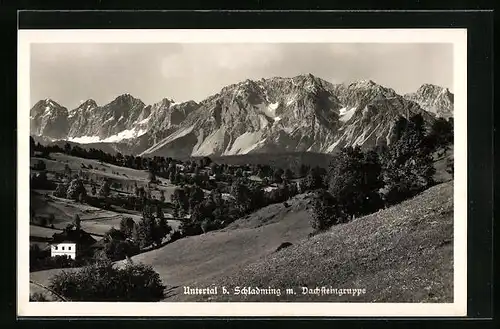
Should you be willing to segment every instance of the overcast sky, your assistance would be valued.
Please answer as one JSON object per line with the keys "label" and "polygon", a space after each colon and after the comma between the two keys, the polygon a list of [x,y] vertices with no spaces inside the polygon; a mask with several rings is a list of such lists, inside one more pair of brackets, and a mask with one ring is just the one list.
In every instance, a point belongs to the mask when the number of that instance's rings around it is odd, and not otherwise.
{"label": "overcast sky", "polygon": [[301,74],[310,73],[333,83],[349,82],[362,79],[370,79],[382,85],[393,88],[399,93],[413,92],[424,83],[432,83],[453,89],[453,44],[257,44],[73,44],[31,44],[31,105],[42,99],[51,98],[67,108],[76,108],[81,101],[91,98],[102,106],[121,94],[129,93],[150,105],[166,97],[178,102],[190,100],[198,101],[218,92],[225,86],[247,79],[258,79],[276,76],[291,77]]}

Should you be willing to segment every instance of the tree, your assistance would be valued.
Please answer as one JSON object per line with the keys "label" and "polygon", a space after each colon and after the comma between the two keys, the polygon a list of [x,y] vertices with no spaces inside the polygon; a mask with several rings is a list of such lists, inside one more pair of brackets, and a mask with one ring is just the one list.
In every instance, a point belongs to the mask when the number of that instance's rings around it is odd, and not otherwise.
{"label": "tree", "polygon": [[167,235],[171,233],[172,229],[168,224],[167,221],[164,216],[161,206],[157,205],[156,210],[157,227],[154,232],[154,238],[155,242],[157,245],[161,244],[163,238],[167,236]]}
{"label": "tree", "polygon": [[52,212],[51,214],[49,214],[47,219],[48,223],[48,225],[53,226],[53,225],[55,221],[55,216]]}
{"label": "tree", "polygon": [[130,217],[123,217],[120,222],[120,231],[123,233],[126,238],[128,238],[132,239],[133,237],[133,232],[135,224],[134,220]]}
{"label": "tree", "polygon": [[71,145],[69,143],[65,143],[64,149],[64,153],[69,154],[71,153]]}
{"label": "tree", "polygon": [[71,178],[72,171],[68,164],[65,164],[65,166],[64,170],[65,174],[68,179],[72,179]]}
{"label": "tree", "polygon": [[47,224],[47,218],[45,217],[40,217],[39,222],[40,225],[42,226],[46,226]]}
{"label": "tree", "polygon": [[336,200],[329,192],[324,189],[320,189],[316,191],[313,201],[313,214],[311,218],[311,224],[312,228],[316,231],[323,231],[327,229],[336,223],[339,223],[346,218],[340,213],[340,209],[336,205]]}
{"label": "tree", "polygon": [[150,206],[146,205],[143,210],[143,215],[138,227],[138,234],[139,244],[141,248],[143,248],[152,245],[155,241],[154,233],[155,229],[155,219],[151,211]]}
{"label": "tree", "polygon": [[204,156],[206,157],[203,157],[200,161],[200,165],[203,169],[204,168],[208,166],[212,163],[212,160],[208,157]]}
{"label": "tree", "polygon": [[204,199],[204,193],[202,189],[198,186],[194,186],[191,190],[190,194],[189,195],[189,207],[191,210],[195,208],[193,207],[197,204],[201,203]]}
{"label": "tree", "polygon": [[239,180],[234,181],[231,186],[231,194],[235,199],[239,209],[244,212],[249,208],[250,204],[249,195],[250,197],[250,191],[249,189],[241,179],[237,179]]}
{"label": "tree", "polygon": [[35,149],[36,147],[35,142],[32,136],[30,136],[30,155],[32,158],[35,154]]}
{"label": "tree", "polygon": [[138,252],[138,248],[128,241],[116,239],[112,239],[105,243],[104,248],[104,252],[107,258],[111,261],[115,261],[124,259],[133,255]]}
{"label": "tree", "polygon": [[95,184],[92,184],[91,191],[92,195],[94,195],[94,197],[97,193],[96,187]]}
{"label": "tree", "polygon": [[38,170],[41,171],[46,170],[46,165],[44,161],[42,160],[38,160],[33,167],[34,170]]}
{"label": "tree", "polygon": [[443,118],[437,118],[433,123],[429,135],[426,137],[428,145],[434,150],[441,148],[445,151],[449,150],[449,146],[453,141],[453,131],[454,129],[452,120],[447,120]]}
{"label": "tree", "polygon": [[79,215],[77,214],[75,214],[73,218],[73,222],[75,226],[76,230],[80,230],[81,228],[81,220]]}
{"label": "tree", "polygon": [[342,213],[348,216],[357,216],[378,210],[382,205],[379,191],[383,184],[381,174],[382,168],[377,153],[373,151],[362,152],[359,146],[344,148],[337,153],[330,164],[328,175],[328,191],[336,201],[338,207],[342,208]]}
{"label": "tree", "polygon": [[176,188],[172,196],[172,201],[176,206],[179,210],[186,211],[189,209],[189,199],[186,192],[184,188]]}
{"label": "tree", "polygon": [[68,185],[62,183],[57,184],[56,191],[55,189],[54,194],[53,192],[54,196],[62,198],[66,198],[68,189]]}
{"label": "tree", "polygon": [[314,190],[326,187],[324,182],[324,178],[319,167],[313,167],[315,168],[311,168],[307,176],[301,180],[300,184],[300,188],[302,193],[308,191]]}
{"label": "tree", "polygon": [[210,220],[209,218],[205,218],[202,222],[201,224],[201,228],[203,232],[203,233],[207,233],[210,229]]}
{"label": "tree", "polygon": [[309,166],[304,165],[306,164],[301,164],[301,166],[300,166],[298,175],[302,178],[307,176],[309,172]]}
{"label": "tree", "polygon": [[148,178],[149,182],[154,183],[157,181],[156,175],[154,171],[152,170],[150,170],[148,176]]}
{"label": "tree", "polygon": [[276,168],[273,173],[273,178],[274,182],[278,183],[282,183],[283,180],[282,177],[284,173],[283,169],[281,168]]}
{"label": "tree", "polygon": [[387,157],[384,162],[384,180],[386,184],[385,200],[390,204],[395,204],[415,195],[432,185],[434,182],[433,176],[435,172],[432,157],[432,150],[426,144],[424,132],[423,120],[420,114],[412,117],[398,139],[390,146]]}
{"label": "tree", "polygon": [[99,193],[99,195],[105,198],[109,196],[110,194],[110,184],[108,180],[105,180],[100,188]]}
{"label": "tree", "polygon": [[453,176],[454,174],[454,158],[452,157],[450,157],[446,159],[446,172],[447,172]]}
{"label": "tree", "polygon": [[287,168],[284,173],[284,177],[286,180],[290,180],[294,178],[294,174],[292,170],[289,168]]}
{"label": "tree", "polygon": [[67,190],[67,198],[75,201],[80,200],[82,194],[85,197],[87,194],[86,190],[83,183],[81,179],[77,178],[71,181]]}

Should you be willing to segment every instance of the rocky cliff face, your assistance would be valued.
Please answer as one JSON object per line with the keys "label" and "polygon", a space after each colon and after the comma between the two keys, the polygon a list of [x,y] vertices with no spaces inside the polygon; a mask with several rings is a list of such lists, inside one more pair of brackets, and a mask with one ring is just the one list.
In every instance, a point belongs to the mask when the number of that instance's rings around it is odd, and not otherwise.
{"label": "rocky cliff face", "polygon": [[453,116],[454,95],[446,88],[430,84],[423,84],[416,92],[404,95],[405,98],[414,101],[420,105],[423,109],[429,112],[433,113],[438,117],[449,118]]}
{"label": "rocky cliff face", "polygon": [[453,111],[453,97],[437,89],[420,88],[415,95],[400,96],[394,90],[379,85],[372,81],[360,81],[348,84],[335,85],[309,74],[288,78],[273,78],[254,81],[248,80],[228,86],[199,103],[192,101],[177,104],[167,98],[153,105],[147,105],[128,94],[120,96],[107,105],[99,106],[90,99],[69,112],[55,102],[49,100],[38,102],[31,111],[31,134],[83,143],[115,145],[122,153],[128,151],[148,156],[155,155],[178,157],[212,155],[216,156],[266,152],[332,152],[343,146],[360,145],[367,148],[387,141],[396,117],[422,113],[427,122],[434,120],[434,113],[448,113]]}

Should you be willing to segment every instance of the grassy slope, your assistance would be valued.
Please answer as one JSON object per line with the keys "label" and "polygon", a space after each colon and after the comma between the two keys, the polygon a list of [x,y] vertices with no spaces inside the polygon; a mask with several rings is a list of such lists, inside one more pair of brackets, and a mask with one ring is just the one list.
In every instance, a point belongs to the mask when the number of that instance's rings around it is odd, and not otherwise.
{"label": "grassy slope", "polygon": [[[53,197],[51,191],[43,191],[31,191],[30,203],[37,215],[43,215],[54,214],[55,218],[54,224],[55,228],[64,228],[68,223],[72,222],[74,214],[78,214],[82,220],[82,228],[88,232],[102,235],[112,227],[118,228],[122,216],[132,217],[136,221],[140,219],[141,213],[124,214],[117,212],[104,210],[62,198]],[[66,163],[75,174],[80,170],[90,173],[95,181],[103,177],[109,178],[113,182],[119,182],[123,184],[133,185],[134,181],[140,186],[146,186],[148,179],[148,173],[144,171],[121,167],[105,163],[100,163],[96,160],[84,159],[63,154],[55,153],[51,155],[52,160],[36,158],[31,158],[31,164],[34,164],[37,160],[42,160],[46,163],[49,179],[53,178],[52,173],[57,172],[63,173]],[[168,200],[176,187],[163,178],[159,178],[163,183],[157,187],[164,190],[166,199]],[[91,165],[95,168],[104,169],[107,171],[92,169],[81,169],[81,163],[86,166]],[[159,199],[159,191],[152,191],[152,195]],[[179,224],[175,221],[170,221],[170,225],[176,228]],[[122,190],[119,191],[113,190],[112,193],[128,193]],[[91,188],[87,184],[86,189],[89,194]],[[112,171],[118,173],[113,175]]]}
{"label": "grassy slope", "polygon": [[[336,226],[326,232],[283,250],[269,255],[241,269],[220,278],[216,284],[230,287],[241,286],[287,288],[295,288],[297,295],[276,297],[272,296],[254,296],[244,299],[239,296],[227,297],[219,295],[214,300],[251,301],[268,301],[285,300],[308,301],[353,301],[376,302],[453,302],[453,181],[433,187],[416,197],[401,204],[343,225]],[[358,297],[347,296],[339,297],[332,295],[321,297],[301,294],[301,286],[311,287],[331,286],[335,288],[366,288],[366,294]],[[193,300],[192,296],[181,296],[183,301]],[[204,284],[214,283],[205,280]]]}
{"label": "grassy slope", "polygon": [[[165,301],[209,301],[209,296],[182,295],[182,286],[205,287],[214,284],[228,287],[241,286],[285,288],[295,288],[297,296],[250,296],[244,299],[239,296],[216,296],[215,301],[336,301],[379,302],[451,302],[453,297],[453,181],[436,186],[401,204],[342,225],[336,226],[324,233],[308,238],[310,232],[308,199],[305,195],[298,196],[291,202],[292,206],[286,209],[282,204],[271,205],[239,220],[222,230],[182,239],[158,249],[135,256],[134,261],[152,265],[167,285],[169,292]],[[358,297],[332,295],[320,297],[300,294],[301,287],[331,286],[337,288],[366,288],[366,294]],[[61,269],[30,273],[32,279],[46,285],[50,277]],[[276,253],[276,248],[285,240],[294,244]]]}

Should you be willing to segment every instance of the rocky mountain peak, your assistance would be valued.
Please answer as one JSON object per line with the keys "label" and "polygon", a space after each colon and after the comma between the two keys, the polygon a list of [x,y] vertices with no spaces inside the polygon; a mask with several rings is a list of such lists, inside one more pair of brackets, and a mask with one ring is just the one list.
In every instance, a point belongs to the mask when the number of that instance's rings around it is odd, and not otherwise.
{"label": "rocky mountain peak", "polygon": [[443,87],[432,84],[431,84],[425,83],[427,84],[422,84],[417,90],[416,94],[423,96],[434,96],[434,97],[440,94],[444,94],[447,95],[451,94],[451,93],[448,88]]}
{"label": "rocky mountain peak", "polygon": [[113,100],[109,105],[113,106],[114,105],[125,105],[144,104],[141,100],[134,97],[130,94],[129,93],[125,93],[125,94],[120,95]]}
{"label": "rocky mountain peak", "polygon": [[454,95],[450,92],[448,88],[443,87],[432,84],[427,83],[422,85],[418,88],[416,92],[412,93],[405,94],[404,97],[417,103],[424,109],[429,112],[434,113],[436,116],[441,117],[448,118],[453,116]]}
{"label": "rocky mountain peak", "polygon": [[92,99],[88,99],[79,105],[77,109],[79,109],[90,110],[98,107],[98,104]]}

